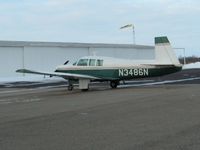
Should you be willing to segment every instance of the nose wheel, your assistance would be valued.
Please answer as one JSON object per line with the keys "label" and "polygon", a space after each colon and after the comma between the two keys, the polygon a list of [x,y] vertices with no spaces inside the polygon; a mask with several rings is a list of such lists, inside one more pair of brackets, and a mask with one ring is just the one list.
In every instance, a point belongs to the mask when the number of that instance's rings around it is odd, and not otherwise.
{"label": "nose wheel", "polygon": [[72,91],[74,87],[73,86],[72,84],[69,84],[68,89],[68,91]]}
{"label": "nose wheel", "polygon": [[110,84],[111,88],[117,88],[118,84],[119,86],[119,81],[110,81]]}

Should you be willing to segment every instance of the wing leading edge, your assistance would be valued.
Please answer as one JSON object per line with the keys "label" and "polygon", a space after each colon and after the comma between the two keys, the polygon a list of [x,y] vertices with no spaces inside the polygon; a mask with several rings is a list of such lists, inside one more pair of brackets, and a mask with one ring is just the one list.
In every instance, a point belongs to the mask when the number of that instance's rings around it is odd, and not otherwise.
{"label": "wing leading edge", "polygon": [[61,77],[67,79],[87,79],[94,80],[101,79],[93,76],[91,76],[80,74],[65,73],[53,72],[43,72],[31,70],[25,69],[19,69],[15,71],[18,73],[25,73],[34,74],[43,75],[54,76]]}

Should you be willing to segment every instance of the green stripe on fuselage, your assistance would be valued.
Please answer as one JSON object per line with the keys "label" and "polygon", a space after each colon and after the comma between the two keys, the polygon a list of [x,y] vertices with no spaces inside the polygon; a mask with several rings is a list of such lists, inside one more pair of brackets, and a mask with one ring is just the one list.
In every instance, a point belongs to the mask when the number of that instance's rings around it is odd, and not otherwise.
{"label": "green stripe on fuselage", "polygon": [[157,66],[154,68],[133,68],[125,68],[107,69],[88,69],[66,70],[56,70],[56,72],[68,73],[86,75],[93,76],[99,78],[103,80],[127,80],[137,78],[151,77],[160,76],[168,74],[174,73],[181,70],[182,68],[183,67],[171,66]]}

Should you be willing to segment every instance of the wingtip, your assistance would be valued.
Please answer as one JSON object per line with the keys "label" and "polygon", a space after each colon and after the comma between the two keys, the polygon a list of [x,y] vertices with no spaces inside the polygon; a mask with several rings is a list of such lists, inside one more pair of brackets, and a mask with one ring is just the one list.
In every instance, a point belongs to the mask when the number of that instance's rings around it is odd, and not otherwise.
{"label": "wingtip", "polygon": [[17,69],[16,72],[19,73],[24,73],[25,69]]}
{"label": "wingtip", "polygon": [[17,69],[16,72],[21,72],[22,69]]}

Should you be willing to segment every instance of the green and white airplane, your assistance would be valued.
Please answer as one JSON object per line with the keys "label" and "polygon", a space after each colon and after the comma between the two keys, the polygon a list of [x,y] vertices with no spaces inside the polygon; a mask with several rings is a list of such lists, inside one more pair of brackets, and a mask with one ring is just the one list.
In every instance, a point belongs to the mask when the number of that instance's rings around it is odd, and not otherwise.
{"label": "green and white airplane", "polygon": [[44,72],[36,71],[25,69],[20,69],[15,72],[23,73],[38,74],[43,75],[56,76],[61,77],[69,81],[68,90],[73,90],[74,83],[78,81],[79,85],[79,89],[84,90],[89,90],[89,83],[95,81],[109,81],[112,88],[117,88],[120,82],[124,80],[130,80],[138,78],[142,78],[160,76],[173,73],[182,70],[182,66],[178,60],[173,50],[167,37],[155,37],[155,60],[146,60],[146,62],[143,61],[141,62],[134,60],[121,59],[109,57],[95,56],[87,56],[80,58],[76,63],[72,64],[65,63],[64,65],[58,66],[54,72]]}

